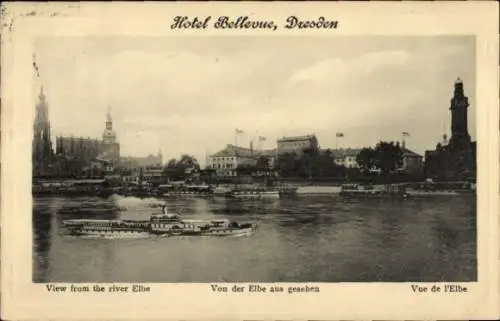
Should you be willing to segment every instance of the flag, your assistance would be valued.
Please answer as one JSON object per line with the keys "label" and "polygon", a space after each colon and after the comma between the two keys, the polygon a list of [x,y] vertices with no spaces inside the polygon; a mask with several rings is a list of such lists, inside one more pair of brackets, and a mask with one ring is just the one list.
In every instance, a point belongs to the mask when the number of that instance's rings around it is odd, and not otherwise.
{"label": "flag", "polygon": [[267,139],[265,137],[261,136],[259,136],[259,141],[264,141]]}
{"label": "flag", "polygon": [[344,137],[344,134],[342,133],[336,133],[336,137]]}
{"label": "flag", "polygon": [[403,132],[402,134],[404,137],[408,137],[411,135],[407,132]]}
{"label": "flag", "polygon": [[243,132],[243,130],[236,128],[235,130],[236,134],[242,134]]}

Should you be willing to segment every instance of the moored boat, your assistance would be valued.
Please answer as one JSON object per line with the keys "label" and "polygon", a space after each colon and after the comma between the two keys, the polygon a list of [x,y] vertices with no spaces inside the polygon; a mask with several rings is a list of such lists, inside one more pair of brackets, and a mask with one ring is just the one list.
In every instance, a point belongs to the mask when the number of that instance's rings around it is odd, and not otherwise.
{"label": "moored boat", "polygon": [[233,198],[242,199],[260,199],[275,198],[279,198],[280,194],[278,190],[264,189],[260,188],[257,188],[253,189],[236,189],[232,191],[229,195],[229,197]]}
{"label": "moored boat", "polygon": [[404,186],[400,185],[396,185],[363,186],[359,184],[342,184],[340,195],[345,197],[358,198],[405,198],[409,196]]}
{"label": "moored boat", "polygon": [[457,196],[465,194],[463,193],[465,192],[451,191],[438,191],[440,190],[435,191],[415,190],[408,189],[407,192],[409,196]]}

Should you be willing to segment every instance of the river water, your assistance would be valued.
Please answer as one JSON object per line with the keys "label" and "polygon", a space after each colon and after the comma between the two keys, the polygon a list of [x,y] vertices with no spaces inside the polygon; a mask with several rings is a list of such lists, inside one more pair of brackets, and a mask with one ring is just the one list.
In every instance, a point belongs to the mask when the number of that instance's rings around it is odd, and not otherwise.
{"label": "river water", "polygon": [[[227,218],[238,221],[250,221],[258,223],[258,229],[249,237],[151,237],[140,239],[92,239],[67,235],[61,220],[81,218],[120,219],[148,219],[152,211],[160,211],[147,206],[153,200],[113,196],[107,199],[86,197],[82,198],[43,197],[34,199],[33,222],[33,282],[338,282],[473,281],[477,279],[476,242],[476,197],[444,196],[402,200],[346,200],[337,195],[323,196],[305,196],[278,200],[237,202],[221,199],[167,199],[170,212],[178,211],[187,219]],[[116,205],[127,207],[126,211],[116,211]]]}

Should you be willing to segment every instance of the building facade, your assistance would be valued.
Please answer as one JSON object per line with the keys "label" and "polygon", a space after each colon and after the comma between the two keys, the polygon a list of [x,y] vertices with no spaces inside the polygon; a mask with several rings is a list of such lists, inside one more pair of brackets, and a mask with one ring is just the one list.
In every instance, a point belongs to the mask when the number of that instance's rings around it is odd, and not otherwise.
{"label": "building facade", "polygon": [[334,157],[334,163],[339,166],[343,166],[347,168],[359,168],[359,164],[357,162],[357,156],[361,150],[362,149],[357,149],[348,148],[344,149],[337,149],[331,150],[332,154]]}
{"label": "building facade", "polygon": [[257,156],[252,149],[237,146],[229,144],[224,149],[209,156],[209,168],[214,169],[217,176],[228,176],[226,177],[238,176],[238,169],[247,166],[255,166],[257,163]]}
{"label": "building facade", "polygon": [[121,157],[120,160],[120,166],[126,168],[136,168],[152,166],[159,166],[163,165],[163,158],[161,150],[160,149],[157,155],[155,155],[151,154],[145,157]]}
{"label": "building facade", "polygon": [[406,148],[404,143],[403,142],[402,151],[402,164],[400,170],[406,173],[413,174],[421,173],[423,170],[423,156],[410,150]]}
{"label": "building facade", "polygon": [[235,177],[243,174],[242,169],[249,169],[246,175],[261,175],[275,169],[277,149],[265,150],[255,150],[252,148],[245,148],[229,144],[222,150],[209,156],[208,161],[208,168],[214,170],[217,176],[228,177]]}
{"label": "building facade", "polygon": [[71,158],[77,158],[85,161],[89,161],[93,159],[98,158],[102,153],[104,149],[104,145],[102,141],[95,139],[79,137],[61,137],[56,137],[56,155],[59,155]]}
{"label": "building facade", "polygon": [[309,148],[318,149],[319,145],[316,135],[304,135],[306,136],[284,137],[277,140],[277,148],[279,154],[290,153],[301,153],[305,149]]}
{"label": "building facade", "polygon": [[116,134],[113,129],[111,115],[108,111],[108,113],[102,140],[96,138],[72,137],[74,136],[66,137],[60,136],[56,138],[56,155],[68,158],[77,159],[86,162],[96,159],[104,160],[113,164],[114,165],[118,164],[120,157],[120,146],[116,139]]}

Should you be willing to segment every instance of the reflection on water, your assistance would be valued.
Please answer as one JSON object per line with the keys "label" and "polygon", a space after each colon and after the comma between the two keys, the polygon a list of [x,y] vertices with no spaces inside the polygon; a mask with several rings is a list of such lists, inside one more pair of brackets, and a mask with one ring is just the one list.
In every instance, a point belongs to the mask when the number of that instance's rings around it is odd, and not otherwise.
{"label": "reflection on water", "polygon": [[[108,199],[92,198],[37,198],[34,203],[33,220],[33,282],[239,282],[330,282],[473,281],[477,279],[476,260],[476,197],[444,197],[423,199],[346,201],[338,196],[314,196],[265,201],[230,201],[222,199],[167,199],[170,211],[180,212],[185,218],[196,219],[228,218],[240,221],[255,221],[259,227],[252,236],[235,238],[187,237],[132,239],[87,239],[66,235],[61,223],[66,219],[86,218],[115,219],[147,219],[152,211],[160,211],[147,206],[152,199],[125,198],[113,196]],[[125,211],[116,211],[117,206],[126,207]]]}

